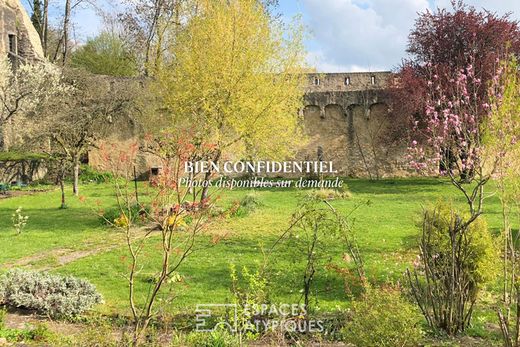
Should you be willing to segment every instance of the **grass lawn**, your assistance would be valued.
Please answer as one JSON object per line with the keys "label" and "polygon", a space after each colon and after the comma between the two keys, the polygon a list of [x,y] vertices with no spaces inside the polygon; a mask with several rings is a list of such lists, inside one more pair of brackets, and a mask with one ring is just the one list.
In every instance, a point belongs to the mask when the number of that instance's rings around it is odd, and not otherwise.
{"label": "grass lawn", "polygon": [[[95,308],[103,314],[127,314],[127,291],[124,276],[127,270],[126,259],[127,254],[120,235],[115,230],[104,225],[96,214],[96,209],[114,207],[115,198],[110,185],[82,185],[82,200],[68,195],[68,210],[57,209],[60,204],[59,190],[16,197],[0,200],[0,268],[4,270],[15,266],[44,269],[89,279],[104,296],[105,304]],[[350,199],[331,202],[334,207],[346,213],[361,203],[371,201],[356,210],[352,216],[355,220],[355,231],[370,281],[378,283],[398,281],[417,253],[416,243],[418,232],[416,225],[422,206],[441,198],[451,198],[464,209],[464,202],[446,179],[408,179],[371,181],[345,179],[353,195]],[[199,251],[189,258],[179,271],[185,280],[172,287],[177,299],[163,308],[168,311],[194,313],[196,304],[228,302],[230,295],[230,263],[239,267],[246,266],[252,269],[263,259],[261,249],[270,247],[289,224],[291,215],[305,191],[290,189],[262,189],[257,191],[262,206],[247,216],[215,221],[211,227],[211,234],[226,235],[218,244],[211,244],[209,235],[198,242]],[[272,257],[272,302],[298,303],[300,299],[302,253],[282,243]],[[315,303],[320,310],[327,311],[345,308],[349,300],[345,293],[343,280],[336,273],[320,268],[317,279],[318,294]],[[500,207],[497,197],[491,197],[486,201],[484,217],[493,233],[498,233],[500,226]],[[138,289],[145,294],[149,284],[148,279],[154,264],[159,260],[152,248],[146,257],[147,261],[138,278]],[[24,214],[29,215],[28,227],[22,235],[15,235],[10,216],[21,205]],[[341,240],[331,240],[327,250],[332,262],[339,263],[345,250]],[[219,204],[227,205],[247,194],[248,190],[223,191]],[[479,317],[492,316],[493,312],[477,311],[475,334],[479,334]],[[67,258],[67,254],[80,255],[71,257]],[[493,189],[490,183],[487,190]]]}

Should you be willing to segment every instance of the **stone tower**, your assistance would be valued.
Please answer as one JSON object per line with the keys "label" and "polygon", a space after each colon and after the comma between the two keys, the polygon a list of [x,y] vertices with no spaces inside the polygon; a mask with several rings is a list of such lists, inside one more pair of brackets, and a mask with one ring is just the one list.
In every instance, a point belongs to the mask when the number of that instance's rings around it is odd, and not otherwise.
{"label": "stone tower", "polygon": [[0,56],[8,56],[14,66],[20,63],[29,63],[44,59],[44,55],[39,35],[32,24],[30,18],[25,9],[19,0],[0,0]]}

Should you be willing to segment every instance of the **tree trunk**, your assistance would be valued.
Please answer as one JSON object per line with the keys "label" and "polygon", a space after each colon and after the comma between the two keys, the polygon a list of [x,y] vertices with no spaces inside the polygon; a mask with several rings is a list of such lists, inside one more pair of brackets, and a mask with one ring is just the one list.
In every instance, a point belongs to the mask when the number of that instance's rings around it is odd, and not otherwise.
{"label": "tree trunk", "polygon": [[61,204],[60,208],[62,209],[66,209],[65,192],[63,180],[64,176],[62,172],[60,175],[59,182],[61,193]]}
{"label": "tree trunk", "polygon": [[68,52],[69,30],[70,25],[71,7],[71,0],[66,0],[65,5],[64,23],[63,26],[63,49],[62,62],[64,66],[67,60]]}
{"label": "tree trunk", "polygon": [[[208,197],[209,189],[209,185],[205,184],[202,190],[200,202],[201,202],[205,201]],[[208,182],[211,178],[212,172],[211,167],[205,174],[204,178],[204,182]],[[213,161],[216,165],[219,161],[220,160],[221,152],[222,151],[218,150]]]}
{"label": "tree trunk", "polygon": [[48,57],[48,18],[49,0],[44,0],[43,3],[44,7],[43,12],[43,18],[42,33],[41,42],[42,40],[42,45],[45,57]]}
{"label": "tree trunk", "polygon": [[78,196],[79,192],[79,174],[80,166],[79,159],[75,158],[77,159],[74,159],[73,176],[73,192],[75,196]]}

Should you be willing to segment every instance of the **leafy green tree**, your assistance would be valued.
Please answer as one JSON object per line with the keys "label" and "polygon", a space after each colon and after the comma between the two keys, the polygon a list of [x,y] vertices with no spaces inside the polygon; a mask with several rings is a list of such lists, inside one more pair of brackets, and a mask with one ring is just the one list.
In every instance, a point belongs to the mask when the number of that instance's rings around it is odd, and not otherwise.
{"label": "leafy green tree", "polygon": [[97,74],[124,77],[136,76],[138,72],[135,56],[131,52],[126,46],[124,41],[114,33],[104,32],[90,40],[82,47],[73,53],[71,62],[74,67],[81,67],[92,73]]}
{"label": "leafy green tree", "polygon": [[[239,0],[227,2],[213,0],[204,2],[199,9],[199,13],[176,38],[167,57],[172,57],[157,74],[157,91],[171,115],[171,122],[178,127],[184,123],[195,127],[198,136],[214,144],[216,149],[212,161],[217,162],[226,157],[242,158],[246,156],[250,157],[280,159],[290,156],[302,141],[298,111],[303,105],[303,81],[301,72],[304,66],[305,55],[302,43],[302,32],[299,26],[286,28],[272,19],[258,0]],[[203,191],[202,200],[206,197],[207,191]]]}

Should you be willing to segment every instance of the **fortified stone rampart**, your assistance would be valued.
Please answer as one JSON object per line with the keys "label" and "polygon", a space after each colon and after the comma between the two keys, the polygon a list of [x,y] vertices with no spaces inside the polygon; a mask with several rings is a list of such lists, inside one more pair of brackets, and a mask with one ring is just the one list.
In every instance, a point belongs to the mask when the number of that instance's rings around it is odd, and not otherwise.
{"label": "fortified stone rampart", "polygon": [[[406,145],[392,140],[389,131],[396,129],[389,111],[390,100],[386,88],[392,81],[394,75],[390,72],[375,72],[373,73],[352,73],[308,74],[304,98],[304,106],[301,113],[307,137],[306,145],[297,154],[295,160],[315,161],[320,160],[333,162],[336,169],[341,176],[376,178],[408,176],[410,173],[406,159]],[[118,152],[136,142],[135,129],[120,130],[108,138],[106,143],[117,143],[117,149],[113,151]],[[140,155],[137,170],[140,177],[161,170],[157,159],[149,155]],[[89,153],[89,165],[101,168],[100,151],[94,150]]]}
{"label": "fortified stone rampart", "polygon": [[309,138],[308,144],[298,155],[299,159],[333,161],[340,174],[355,177],[368,177],[375,178],[397,176],[406,176],[410,174],[406,157],[406,145],[393,140],[390,131],[395,128],[389,110],[390,101],[386,89],[393,81],[393,74],[389,72],[365,72],[361,73],[347,73],[307,74],[308,83],[304,99],[306,105],[302,111],[306,133]]}

